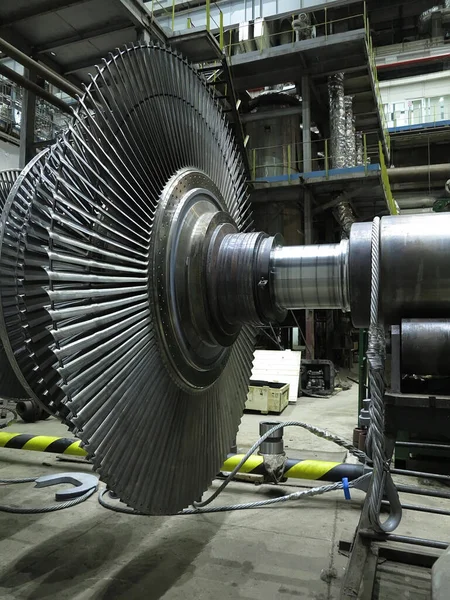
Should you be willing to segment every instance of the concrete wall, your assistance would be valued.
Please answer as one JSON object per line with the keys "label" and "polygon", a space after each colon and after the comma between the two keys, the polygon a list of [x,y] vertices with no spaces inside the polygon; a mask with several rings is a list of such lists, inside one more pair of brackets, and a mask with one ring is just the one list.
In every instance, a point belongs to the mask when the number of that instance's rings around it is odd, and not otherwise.
{"label": "concrete wall", "polygon": [[15,168],[19,168],[19,147],[15,145],[0,139],[0,170]]}

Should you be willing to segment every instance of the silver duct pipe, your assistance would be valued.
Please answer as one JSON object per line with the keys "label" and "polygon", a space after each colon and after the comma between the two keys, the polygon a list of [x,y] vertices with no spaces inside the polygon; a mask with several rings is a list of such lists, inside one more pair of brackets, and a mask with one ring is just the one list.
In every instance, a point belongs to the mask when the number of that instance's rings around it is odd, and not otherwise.
{"label": "silver duct pipe", "polygon": [[331,168],[343,168],[346,166],[345,153],[346,147],[345,143],[346,133],[346,124],[344,98],[344,73],[340,72],[332,75],[328,78],[329,106],[330,116],[330,141],[331,163]]}
{"label": "silver duct pipe", "polygon": [[355,150],[356,166],[360,166],[364,165],[364,152],[363,139],[363,135],[361,131],[357,131],[355,134]]}
{"label": "silver duct pipe", "polygon": [[355,126],[355,119],[353,113],[353,96],[349,95],[344,95],[345,121],[345,166],[350,167],[355,166],[356,160],[356,149]]}
{"label": "silver duct pipe", "polygon": [[333,214],[335,218],[341,227],[342,231],[342,238],[349,238],[351,227],[356,220],[356,218],[350,203],[348,200],[341,200],[335,207],[333,210]]}

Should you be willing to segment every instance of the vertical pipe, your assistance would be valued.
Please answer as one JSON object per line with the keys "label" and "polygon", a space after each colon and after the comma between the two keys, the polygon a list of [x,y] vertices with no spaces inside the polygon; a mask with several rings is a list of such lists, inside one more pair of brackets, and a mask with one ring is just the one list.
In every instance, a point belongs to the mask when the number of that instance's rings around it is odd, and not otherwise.
{"label": "vertical pipe", "polygon": [[206,29],[209,33],[210,29],[210,0],[206,0]]}
{"label": "vertical pipe", "polygon": [[309,77],[305,75],[301,80],[302,108],[302,127],[303,159],[303,170],[306,174],[312,171],[312,159],[311,136],[311,123],[310,90],[310,84]]}
{"label": "vertical pipe", "polygon": [[252,151],[252,178],[254,182],[256,179],[256,150],[255,147]]}
{"label": "vertical pipe", "polygon": [[368,169],[368,165],[367,146],[366,135],[364,132],[363,137],[363,157],[365,170],[365,174],[367,175]]}
{"label": "vertical pipe", "polygon": [[174,31],[175,17],[175,0],[172,0],[172,31]]}
{"label": "vertical pipe", "polygon": [[[303,159],[304,168],[303,169],[305,173],[310,173],[312,169],[311,127],[310,87],[310,81],[308,76],[304,75],[301,81],[302,105]],[[312,211],[312,194],[310,189],[304,189],[304,241],[305,245],[312,244],[313,238]],[[306,354],[309,359],[314,359],[315,353],[314,349],[315,345],[314,310],[305,310],[305,324]]]}
{"label": "vertical pipe", "polygon": [[292,145],[288,144],[287,149],[288,167],[288,181],[290,184],[291,180],[291,146]]}
{"label": "vertical pipe", "polygon": [[355,155],[356,161],[356,166],[360,166],[364,165],[364,155],[363,140],[363,136],[362,132],[358,131],[355,134],[355,141],[356,157]]}
{"label": "vertical pipe", "polygon": [[344,93],[344,73],[340,72],[332,75],[328,78],[329,104],[330,116],[330,132],[331,162],[332,168],[341,168],[345,167],[345,116]]}
{"label": "vertical pipe", "polygon": [[329,166],[328,147],[328,139],[325,139],[325,169],[326,177],[328,180],[329,176]]}
{"label": "vertical pipe", "polygon": [[223,13],[220,9],[219,18],[219,45],[221,50],[223,50],[224,46],[224,18]]}
{"label": "vertical pipe", "polygon": [[344,96],[345,118],[345,167],[353,167],[356,163],[356,150],[355,127],[355,121],[353,113],[353,96],[348,95]]}

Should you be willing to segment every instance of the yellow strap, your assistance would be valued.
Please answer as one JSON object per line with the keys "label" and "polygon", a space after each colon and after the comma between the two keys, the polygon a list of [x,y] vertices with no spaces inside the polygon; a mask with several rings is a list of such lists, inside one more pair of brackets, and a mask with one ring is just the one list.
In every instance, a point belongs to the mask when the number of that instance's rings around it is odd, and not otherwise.
{"label": "yellow strap", "polygon": [[325,475],[333,468],[341,464],[342,463],[334,462],[310,460],[303,460],[292,467],[284,473],[284,476],[288,478],[296,478],[312,480],[316,480]]}
{"label": "yellow strap", "polygon": [[[239,470],[239,472],[244,473],[248,473],[263,463],[263,457],[261,456],[252,455],[244,464]],[[224,463],[221,469],[221,471],[231,472],[237,465],[242,459],[245,455],[234,455],[236,456],[229,457]]]}
{"label": "yellow strap", "polygon": [[10,440],[22,434],[18,433],[14,433],[0,432],[0,447],[4,447]]}

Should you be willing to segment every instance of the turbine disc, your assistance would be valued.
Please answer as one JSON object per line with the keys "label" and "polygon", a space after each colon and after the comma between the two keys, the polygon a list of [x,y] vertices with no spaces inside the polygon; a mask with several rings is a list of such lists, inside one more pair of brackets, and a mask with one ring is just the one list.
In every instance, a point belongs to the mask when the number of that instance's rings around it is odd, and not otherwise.
{"label": "turbine disc", "polygon": [[[12,366],[8,355],[3,344],[0,342],[0,396],[17,399],[27,397],[27,394],[19,381],[15,371]],[[0,171],[0,210],[3,211],[9,194],[21,172],[19,168],[8,170]],[[0,284],[3,288],[4,280],[4,272],[2,268]],[[3,223],[1,226],[3,230]]]}
{"label": "turbine disc", "polygon": [[[242,231],[249,215],[241,159],[217,103],[198,73],[180,56],[161,46],[133,45],[109,57],[86,90],[67,135],[59,141],[44,164],[36,185],[35,205],[46,206],[51,217],[48,257],[48,278],[54,354],[64,395],[51,402],[59,414],[69,420],[105,482],[129,505],[148,514],[172,514],[199,498],[217,473],[237,431],[245,403],[253,356],[255,333],[253,326],[237,327],[228,346],[220,346],[210,334],[205,295],[200,274],[213,224],[235,231]],[[55,372],[48,357],[43,373]],[[46,375],[46,390],[54,378]]]}

